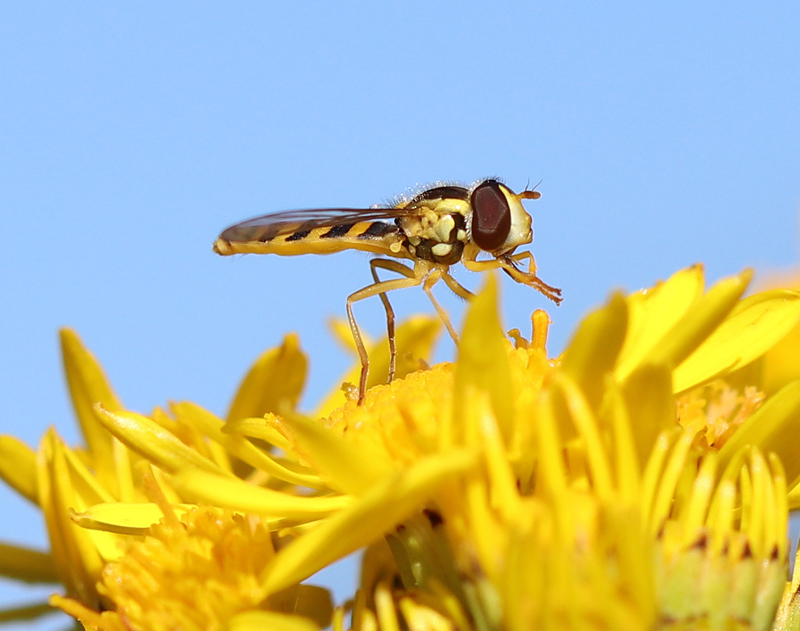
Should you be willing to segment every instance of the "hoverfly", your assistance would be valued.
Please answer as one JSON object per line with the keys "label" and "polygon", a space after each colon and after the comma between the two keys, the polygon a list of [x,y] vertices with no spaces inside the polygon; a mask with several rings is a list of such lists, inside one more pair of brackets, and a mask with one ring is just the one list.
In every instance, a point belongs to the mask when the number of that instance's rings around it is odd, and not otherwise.
{"label": "hoverfly", "polygon": [[[347,317],[361,363],[358,402],[364,399],[369,367],[369,358],[353,313],[353,303],[378,294],[386,311],[390,355],[389,382],[393,380],[396,364],[394,313],[386,295],[388,291],[421,285],[454,341],[458,342],[456,333],[447,314],[434,297],[431,289],[440,279],[458,296],[468,300],[474,295],[450,275],[449,266],[459,262],[473,272],[500,268],[516,281],[534,288],[557,304],[561,302],[561,290],[546,284],[537,277],[534,257],[529,251],[514,253],[517,247],[532,242],[532,219],[521,203],[524,199],[539,199],[540,192],[527,189],[518,194],[494,178],[478,182],[469,188],[451,185],[442,185],[427,189],[390,207],[313,209],[278,212],[239,223],[224,230],[214,244],[214,251],[222,255],[249,253],[286,255],[327,254],[350,249],[357,249],[392,258],[375,258],[370,261],[373,283],[349,295],[346,302]],[[385,280],[379,278],[378,269],[398,274],[400,278]],[[481,251],[494,257],[487,260],[476,260]],[[408,266],[393,259],[406,259],[414,264]],[[527,270],[521,269],[520,264],[528,260]]]}

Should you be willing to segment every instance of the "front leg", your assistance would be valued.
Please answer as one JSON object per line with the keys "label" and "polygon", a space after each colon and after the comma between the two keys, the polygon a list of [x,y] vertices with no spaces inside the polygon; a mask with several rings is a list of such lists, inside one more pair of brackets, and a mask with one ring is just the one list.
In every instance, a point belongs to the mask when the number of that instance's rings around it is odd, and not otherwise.
{"label": "front leg", "polygon": [[[471,271],[481,272],[501,268],[517,282],[532,287],[557,304],[562,303],[561,290],[544,283],[536,274],[536,266],[532,253],[526,251],[514,255],[498,257],[492,260],[479,261],[472,259],[463,259],[463,265]],[[517,263],[525,260],[529,259],[529,272],[521,271],[517,266]]]}
{"label": "front leg", "polygon": [[[529,251],[524,251],[511,256],[506,259],[509,264],[509,267],[503,266],[504,270],[513,278],[519,282],[526,284],[536,289],[559,305],[562,301],[561,290],[545,283],[536,275],[536,266],[533,254]],[[525,260],[528,259],[528,271],[524,272],[516,267],[516,264]]]}

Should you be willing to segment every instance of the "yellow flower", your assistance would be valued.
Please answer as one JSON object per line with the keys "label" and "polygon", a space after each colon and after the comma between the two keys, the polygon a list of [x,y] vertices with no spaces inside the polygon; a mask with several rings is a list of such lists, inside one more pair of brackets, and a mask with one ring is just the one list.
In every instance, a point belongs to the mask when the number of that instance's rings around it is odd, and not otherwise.
{"label": "yellow flower", "polygon": [[[68,332],[65,354],[70,387],[87,443],[86,451],[71,451],[51,432],[37,454],[6,437],[0,447],[16,459],[0,475],[43,509],[51,537],[51,559],[68,594],[52,602],[94,629],[303,627],[326,625],[332,615],[326,592],[300,583],[347,553],[366,548],[359,592],[331,618],[334,629],[510,629],[793,628],[792,587],[785,581],[787,500],[800,481],[800,460],[791,443],[800,423],[800,381],[769,392],[756,362],[800,320],[800,295],[777,289],[742,299],[750,274],[725,280],[705,292],[701,267],[682,271],[654,288],[625,297],[617,294],[583,321],[562,357],[546,357],[548,314],[535,312],[530,342],[518,331],[502,335],[494,280],[470,304],[456,362],[414,372],[419,360],[410,360],[392,384],[372,386],[361,407],[338,391],[309,419],[295,410],[305,376],[305,359],[292,337],[259,360],[242,383],[226,422],[192,403],[180,403],[146,416],[123,410],[93,359]],[[424,359],[436,332],[429,319],[407,323],[401,344]]]}
{"label": "yellow flower", "polygon": [[[264,579],[267,592],[302,578],[340,555],[388,537],[396,569],[368,587],[384,597],[355,601],[356,620],[388,619],[386,585],[403,584],[395,595],[397,611],[421,590],[448,621],[465,620],[475,628],[651,628],[655,625],[720,625],[738,621],[759,629],[772,621],[783,587],[786,564],[786,474],[795,486],[800,465],[789,440],[800,421],[797,389],[789,388],[762,404],[750,385],[724,411],[715,400],[698,401],[698,392],[745,368],[785,334],[798,319],[800,303],[793,292],[773,291],[741,300],[750,275],[730,279],[703,293],[702,269],[693,268],[648,291],[625,298],[618,296],[585,320],[562,359],[548,362],[542,344],[547,316],[536,315],[532,344],[517,335],[514,349],[502,337],[491,286],[471,304],[456,365],[444,365],[371,390],[362,407],[350,402],[322,424],[291,416],[267,419],[284,436],[283,448],[309,464],[331,489],[357,500],[286,548],[270,565]],[[724,416],[729,422],[721,438],[709,440]],[[694,398],[694,416],[676,414]],[[763,456],[760,447],[780,455]]]}
{"label": "yellow flower", "polygon": [[298,585],[264,600],[258,584],[259,570],[275,556],[274,543],[269,529],[257,519],[210,508],[191,508],[179,518],[163,497],[159,504],[164,516],[162,522],[150,528],[147,536],[126,546],[125,553],[105,566],[98,589],[114,607],[112,611],[97,612],[77,600],[53,596],[51,602],[79,620],[85,627],[115,631],[134,629],[173,629],[194,630],[278,626],[299,631],[312,631],[331,623],[332,605],[328,590],[308,585]]}
{"label": "yellow flower", "polygon": [[[177,553],[182,548],[222,546],[216,555],[224,559],[230,550],[226,542],[238,532],[245,542],[255,532],[281,520],[314,520],[348,503],[346,497],[299,497],[269,489],[310,485],[316,479],[285,458],[264,452],[240,436],[223,432],[224,421],[190,403],[174,404],[171,416],[157,408],[150,417],[124,411],[95,358],[70,329],[61,332],[62,351],[70,394],[87,446],[72,450],[51,429],[36,452],[13,437],[0,435],[0,476],[15,490],[41,509],[48,528],[51,549],[48,553],[0,544],[0,573],[27,582],[62,583],[68,598],[54,597],[53,604],[102,628],[119,628],[115,612],[124,606],[119,593],[107,584],[114,571],[132,573],[129,555],[152,556],[146,546],[159,546],[150,539],[167,533],[157,524],[172,511],[192,536],[170,539],[170,549]],[[295,336],[288,335],[282,345],[263,354],[248,372],[230,407],[229,420],[294,408],[303,388],[307,363]],[[236,482],[246,476],[251,484],[244,485],[254,512],[272,513],[275,504],[278,518],[241,522],[241,515],[204,507],[199,514],[183,503],[169,481],[183,471],[195,476],[206,471]],[[222,584],[231,602],[218,609],[216,620],[238,611],[231,603],[240,595],[239,608],[253,609],[261,617],[235,618],[260,625],[268,612],[270,624],[277,624],[276,615],[283,615],[285,624],[297,624],[286,612],[303,612],[324,627],[331,612],[317,606],[323,600],[318,591],[296,586],[260,604],[259,593],[241,589],[247,576],[235,576],[232,584]],[[408,349],[424,357],[429,352],[439,326],[430,318],[415,318],[398,328],[398,335],[409,342]],[[195,596],[191,593],[211,571],[198,567],[199,575],[187,577],[189,599],[166,606],[178,613],[193,611]],[[52,610],[44,603],[2,612],[0,620],[27,619]],[[220,532],[198,531],[191,526],[198,515],[219,524]],[[399,364],[399,375],[409,372],[409,362]],[[251,580],[262,568],[255,566],[249,568]],[[158,612],[146,612],[151,620],[160,620]],[[189,617],[176,626],[191,627]],[[172,518],[172,532],[181,534]],[[314,617],[306,602],[316,606]],[[159,577],[166,582],[168,574],[165,570]],[[380,359],[375,372],[380,379]],[[149,572],[157,577],[159,567]],[[146,590],[137,594],[146,600]],[[285,545],[288,533],[279,540]],[[131,552],[141,545],[143,551]]]}

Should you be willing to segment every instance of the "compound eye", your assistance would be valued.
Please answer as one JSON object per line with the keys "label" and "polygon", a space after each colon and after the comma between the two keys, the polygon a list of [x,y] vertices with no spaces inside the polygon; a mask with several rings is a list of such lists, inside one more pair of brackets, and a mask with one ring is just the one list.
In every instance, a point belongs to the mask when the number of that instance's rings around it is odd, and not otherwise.
{"label": "compound eye", "polygon": [[471,197],[472,215],[471,235],[473,240],[482,250],[489,251],[497,250],[506,240],[511,228],[511,213],[507,199],[500,188],[500,184],[494,180],[487,180],[474,189]]}

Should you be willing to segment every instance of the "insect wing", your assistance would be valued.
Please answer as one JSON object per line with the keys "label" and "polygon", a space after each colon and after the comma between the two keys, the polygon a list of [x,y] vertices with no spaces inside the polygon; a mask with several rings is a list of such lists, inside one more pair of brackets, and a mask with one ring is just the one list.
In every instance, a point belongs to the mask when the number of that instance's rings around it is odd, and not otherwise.
{"label": "insect wing", "polygon": [[331,228],[363,222],[386,221],[412,213],[412,209],[382,208],[359,209],[343,208],[333,208],[329,209],[313,209],[278,212],[258,217],[234,225],[221,232],[220,239],[231,243],[264,242],[270,241],[278,237],[327,227]]}

